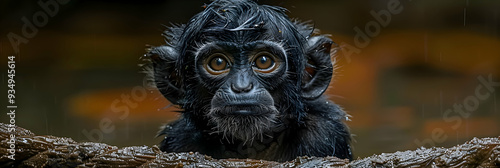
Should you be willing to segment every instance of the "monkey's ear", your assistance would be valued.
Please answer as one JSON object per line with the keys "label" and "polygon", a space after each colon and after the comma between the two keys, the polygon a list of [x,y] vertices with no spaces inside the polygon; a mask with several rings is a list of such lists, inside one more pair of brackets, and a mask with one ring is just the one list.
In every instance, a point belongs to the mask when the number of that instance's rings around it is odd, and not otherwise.
{"label": "monkey's ear", "polygon": [[308,41],[308,46],[310,46],[306,49],[306,53],[307,63],[305,69],[302,80],[302,91],[301,96],[305,99],[311,100],[319,97],[325,92],[328,87],[332,77],[333,71],[333,67],[330,55],[331,45],[334,43],[329,38],[322,36],[313,36]]}
{"label": "monkey's ear", "polygon": [[177,51],[173,47],[167,46],[151,47],[146,55],[146,56],[150,57],[153,64],[155,84],[164,97],[168,99],[172,103],[178,105],[183,104],[184,92],[182,88],[182,80],[178,73],[176,65],[179,56]]}

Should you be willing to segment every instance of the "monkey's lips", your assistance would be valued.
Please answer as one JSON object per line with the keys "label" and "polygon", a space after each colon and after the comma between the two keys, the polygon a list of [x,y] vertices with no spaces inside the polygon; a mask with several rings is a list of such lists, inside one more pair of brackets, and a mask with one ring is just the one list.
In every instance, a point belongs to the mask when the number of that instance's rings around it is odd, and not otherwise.
{"label": "monkey's lips", "polygon": [[244,110],[239,110],[232,112],[239,115],[246,115],[251,114],[254,112],[252,111],[251,111],[243,109]]}
{"label": "monkey's lips", "polygon": [[230,115],[235,116],[241,115],[242,116],[254,116],[270,114],[275,114],[277,111],[275,107],[274,106],[262,105],[231,105],[229,106],[213,107],[210,111],[211,115],[218,116],[226,116]]}

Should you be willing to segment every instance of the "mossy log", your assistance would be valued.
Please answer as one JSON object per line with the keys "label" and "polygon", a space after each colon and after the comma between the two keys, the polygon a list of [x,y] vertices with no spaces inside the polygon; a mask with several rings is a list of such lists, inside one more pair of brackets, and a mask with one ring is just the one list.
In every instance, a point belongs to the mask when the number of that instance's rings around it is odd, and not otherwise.
{"label": "mossy log", "polygon": [[[165,153],[160,151],[158,147],[136,146],[120,148],[102,143],[84,142],[77,142],[69,138],[57,137],[48,135],[40,136],[20,127],[9,127],[9,125],[0,123],[0,167],[315,167],[434,167],[500,167],[500,138],[475,138],[466,143],[449,148],[420,148],[415,150],[391,153],[385,153],[355,160],[351,162],[333,157],[299,157],[294,160],[282,163],[272,161],[245,159],[214,159],[209,156],[197,153]],[[15,145],[15,155],[10,154],[13,150],[9,150],[13,141]],[[16,128],[10,132],[8,128]],[[12,134],[15,138],[11,138]]]}

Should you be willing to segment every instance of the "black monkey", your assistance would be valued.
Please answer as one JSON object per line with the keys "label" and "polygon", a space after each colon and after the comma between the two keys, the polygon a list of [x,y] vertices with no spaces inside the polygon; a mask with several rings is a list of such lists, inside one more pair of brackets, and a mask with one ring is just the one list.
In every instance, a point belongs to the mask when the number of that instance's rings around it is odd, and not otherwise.
{"label": "black monkey", "polygon": [[331,156],[352,159],[350,147],[350,135],[347,127],[342,121],[348,116],[339,106],[321,96],[329,85],[333,71],[333,67],[330,54],[333,41],[322,35],[318,35],[312,26],[298,21],[291,21],[285,13],[286,9],[280,7],[261,5],[249,0],[215,0],[186,24],[173,26],[163,33],[168,44],[151,48],[146,55],[152,59],[156,84],[161,93],[172,103],[182,108],[182,118],[165,126],[158,135],[166,135],[159,148],[167,152],[182,152],[195,151],[217,158],[249,158],[282,161],[292,160],[298,156]]}

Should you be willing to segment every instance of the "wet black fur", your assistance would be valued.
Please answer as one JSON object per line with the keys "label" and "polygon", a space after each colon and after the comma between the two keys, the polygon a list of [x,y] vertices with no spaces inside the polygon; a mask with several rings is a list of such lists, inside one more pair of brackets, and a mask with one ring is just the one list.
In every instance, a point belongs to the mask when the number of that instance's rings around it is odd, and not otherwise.
{"label": "wet black fur", "polygon": [[[178,120],[165,126],[158,134],[166,136],[160,145],[160,150],[168,152],[186,152],[193,151],[209,155],[215,158],[249,158],[282,161],[292,160],[298,156],[333,156],[352,159],[350,147],[350,136],[347,126],[342,122],[348,116],[340,107],[322,96],[316,97],[302,96],[302,87],[310,75],[304,71],[306,66],[312,66],[319,72],[325,71],[328,85],[331,74],[331,67],[317,67],[306,64],[309,52],[319,52],[318,47],[314,50],[307,50],[312,46],[308,43],[314,36],[321,40],[327,37],[315,35],[315,29],[309,25],[298,21],[290,21],[284,8],[256,4],[255,2],[246,0],[217,0],[207,6],[204,11],[196,15],[186,25],[176,25],[169,28],[163,34],[166,38],[167,45],[151,48],[147,55],[152,58],[156,83],[158,88],[168,100],[182,108],[182,117]],[[227,41],[239,43],[245,43],[263,39],[281,44],[285,48],[289,63],[286,74],[278,79],[279,85],[262,81],[264,86],[274,98],[275,114],[264,116],[254,116],[246,118],[212,118],[210,106],[212,97],[223,82],[206,83],[201,81],[194,62],[195,53],[199,47],[208,42],[219,41]],[[226,128],[234,136],[228,136],[222,131],[217,131],[218,126]],[[230,123],[237,121],[236,125],[216,125],[223,120]],[[247,133],[255,130],[257,133]]]}

